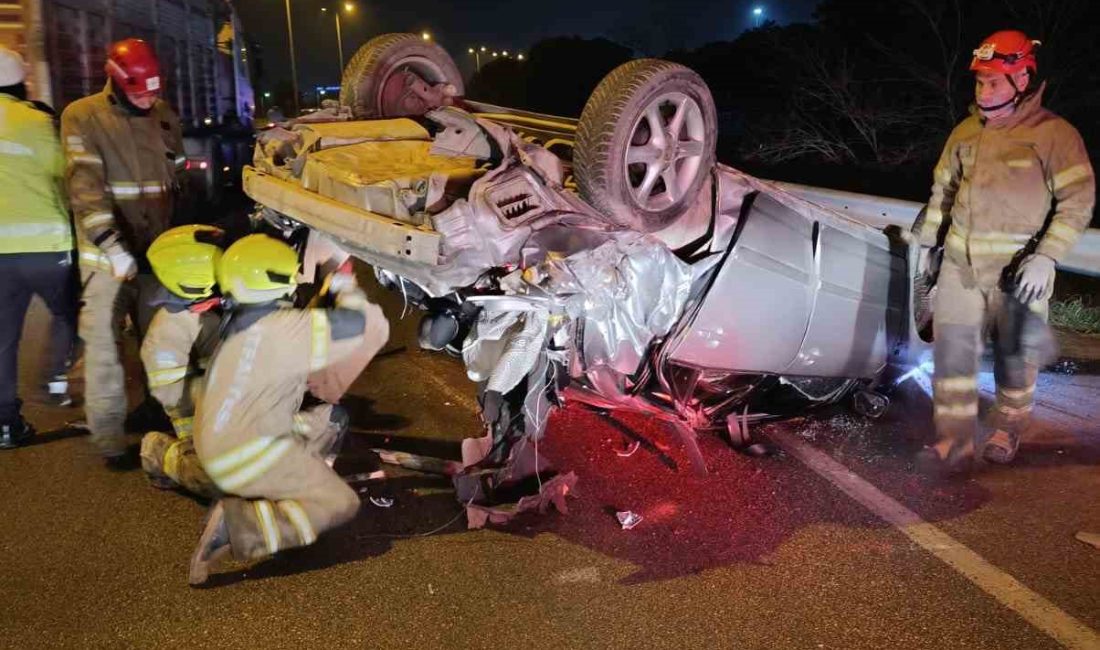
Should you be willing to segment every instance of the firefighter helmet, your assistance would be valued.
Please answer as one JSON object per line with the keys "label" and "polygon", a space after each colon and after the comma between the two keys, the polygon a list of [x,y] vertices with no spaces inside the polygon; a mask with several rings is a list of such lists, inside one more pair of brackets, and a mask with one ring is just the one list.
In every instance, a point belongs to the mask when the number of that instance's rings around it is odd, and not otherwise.
{"label": "firefighter helmet", "polygon": [[263,234],[253,234],[239,240],[227,249],[218,268],[218,280],[223,293],[230,296],[237,302],[243,304],[257,304],[284,298],[295,289],[299,264],[297,252],[285,242]]}
{"label": "firefighter helmet", "polygon": [[6,47],[0,46],[0,87],[13,86],[24,82],[26,77],[26,66],[22,57],[16,52]]}
{"label": "firefighter helmet", "polygon": [[979,48],[973,51],[973,57],[970,67],[970,71],[999,73],[1009,75],[1013,74],[1025,68],[1034,74],[1037,68],[1035,52],[1040,42],[1029,38],[1026,34],[1017,30],[1005,30],[996,32],[983,40]]}
{"label": "firefighter helmet", "polygon": [[106,72],[116,86],[127,95],[146,96],[159,94],[161,87],[159,65],[155,52],[145,40],[130,38],[115,43],[110,46],[106,66]]}
{"label": "firefighter helmet", "polygon": [[148,249],[146,256],[158,280],[174,295],[193,301],[206,299],[214,294],[217,284],[217,268],[223,252],[224,231],[213,226],[203,225],[187,225],[171,229],[158,236]]}

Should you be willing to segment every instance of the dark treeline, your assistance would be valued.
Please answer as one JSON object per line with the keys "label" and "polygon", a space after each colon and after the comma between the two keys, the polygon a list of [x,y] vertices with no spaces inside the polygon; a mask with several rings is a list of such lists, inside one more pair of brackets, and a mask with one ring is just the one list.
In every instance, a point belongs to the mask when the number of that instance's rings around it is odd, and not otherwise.
{"label": "dark treeline", "polygon": [[603,75],[622,62],[640,55],[657,55],[686,64],[700,73],[711,87],[719,111],[720,159],[763,176],[920,200],[926,199],[931,168],[951,128],[966,114],[973,97],[973,79],[968,70],[971,53],[984,36],[999,29],[1017,28],[1044,42],[1039,52],[1040,77],[1047,82],[1045,105],[1070,120],[1081,131],[1092,153],[1100,152],[1100,78],[1100,50],[1094,37],[1100,21],[1100,3],[1084,0],[822,0],[812,24],[765,25],[729,42],[712,43],[694,50],[655,53],[601,39],[555,38],[535,44],[524,63],[509,59],[491,61],[469,82],[468,95],[482,100],[555,114],[579,115],[587,97]]}

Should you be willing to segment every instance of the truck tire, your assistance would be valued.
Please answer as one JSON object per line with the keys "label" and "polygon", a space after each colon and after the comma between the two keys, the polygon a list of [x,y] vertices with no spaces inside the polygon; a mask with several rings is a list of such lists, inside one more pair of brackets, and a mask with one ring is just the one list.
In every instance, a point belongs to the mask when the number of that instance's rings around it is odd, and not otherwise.
{"label": "truck tire", "polygon": [[673,224],[694,206],[714,164],[717,136],[716,111],[712,95],[701,77],[685,66],[657,59],[641,59],[628,62],[613,70],[602,80],[585,105],[577,130],[574,154],[574,171],[580,193],[585,200],[621,225],[643,232],[657,232]]}
{"label": "truck tire", "polygon": [[408,93],[400,102],[394,97],[403,81],[394,75],[404,72],[412,73],[429,87],[439,84],[449,84],[454,87],[454,96],[464,95],[464,87],[461,74],[451,58],[445,50],[434,43],[423,40],[419,35],[408,33],[391,33],[374,37],[359,49],[345,68],[342,79],[340,99],[341,105],[350,107],[355,119],[366,119],[421,115],[437,107]]}

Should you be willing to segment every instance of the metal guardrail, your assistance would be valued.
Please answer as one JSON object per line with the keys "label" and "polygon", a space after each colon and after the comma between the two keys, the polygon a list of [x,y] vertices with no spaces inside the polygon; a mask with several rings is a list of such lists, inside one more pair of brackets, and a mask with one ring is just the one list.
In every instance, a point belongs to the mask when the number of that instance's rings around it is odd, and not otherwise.
{"label": "metal guardrail", "polygon": [[[781,188],[814,203],[831,209],[874,227],[882,228],[888,225],[897,225],[907,228],[912,225],[923,204],[916,202],[789,183],[770,181]],[[1059,264],[1059,268],[1073,272],[1100,277],[1100,229],[1093,228],[1087,230],[1074,248]]]}

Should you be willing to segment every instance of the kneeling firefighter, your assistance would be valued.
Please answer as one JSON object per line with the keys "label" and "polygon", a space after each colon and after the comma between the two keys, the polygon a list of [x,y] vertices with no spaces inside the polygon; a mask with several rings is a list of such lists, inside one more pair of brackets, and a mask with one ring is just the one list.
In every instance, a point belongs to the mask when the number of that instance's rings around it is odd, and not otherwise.
{"label": "kneeling firefighter", "polygon": [[330,309],[294,309],[288,299],[294,290],[299,265],[297,254],[289,245],[265,235],[250,235],[233,244],[220,260],[218,280],[229,305],[228,321],[206,379],[206,389],[194,420],[194,440],[199,459],[216,486],[226,495],[211,506],[200,540],[191,558],[189,579],[192,584],[204,583],[213,567],[230,556],[239,561],[261,560],[281,550],[312,544],[320,534],[354,518],[359,506],[359,497],[323,459],[342,427],[329,425],[333,407],[326,404],[300,411],[310,376],[367,347],[372,358],[388,340],[389,326],[379,307],[369,303],[350,273],[336,274],[329,283],[335,305]]}
{"label": "kneeling firefighter", "polygon": [[168,230],[153,242],[146,255],[154,273],[162,285],[151,302],[157,308],[142,344],[141,353],[151,395],[161,403],[172,422],[173,433],[151,431],[144,436],[141,447],[142,467],[154,485],[165,490],[180,486],[200,496],[215,497],[218,491],[197,461],[191,433],[193,416],[204,389],[204,375],[215,349],[222,320],[221,298],[216,281],[216,268],[222,257],[226,235],[220,228],[204,225],[188,225]]}

